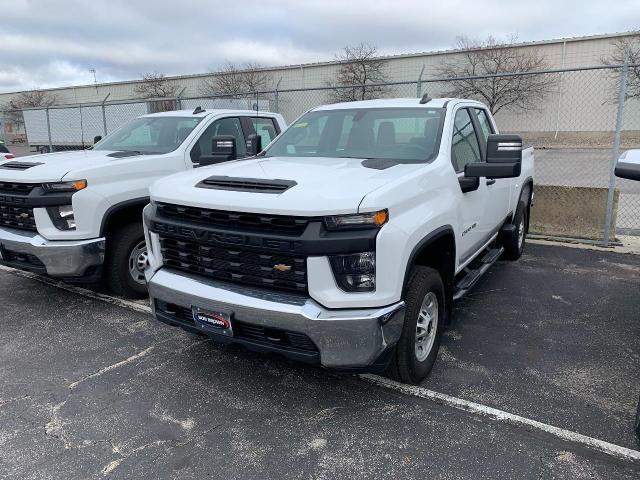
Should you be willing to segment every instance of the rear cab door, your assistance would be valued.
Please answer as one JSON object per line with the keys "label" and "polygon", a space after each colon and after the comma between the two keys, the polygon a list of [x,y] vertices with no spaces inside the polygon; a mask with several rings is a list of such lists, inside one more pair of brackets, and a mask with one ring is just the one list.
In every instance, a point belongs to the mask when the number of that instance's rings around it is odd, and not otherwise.
{"label": "rear cab door", "polygon": [[[490,232],[496,232],[502,225],[510,212],[509,198],[514,179],[510,178],[495,179],[485,178],[481,178],[479,182],[484,182],[487,187],[487,202],[486,215],[487,227]],[[486,161],[487,140],[490,134],[499,133],[490,112],[483,106],[475,106],[472,111],[475,115],[477,130],[479,134],[479,139],[481,144],[483,161]]]}

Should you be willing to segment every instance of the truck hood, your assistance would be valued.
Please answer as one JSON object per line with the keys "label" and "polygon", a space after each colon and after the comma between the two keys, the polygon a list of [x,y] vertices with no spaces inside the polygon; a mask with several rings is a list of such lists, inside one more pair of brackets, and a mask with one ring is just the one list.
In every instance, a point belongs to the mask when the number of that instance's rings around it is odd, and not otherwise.
{"label": "truck hood", "polygon": [[[272,157],[247,160],[240,160],[165,177],[154,184],[151,189],[151,196],[154,201],[222,210],[309,216],[356,212],[364,196],[376,189],[413,172],[424,165],[397,164],[384,169],[363,166],[363,159],[348,159],[316,157]],[[227,176],[230,180],[239,179],[259,181],[282,180],[296,183],[281,194],[196,187],[202,181],[213,176]]]}
{"label": "truck hood", "polygon": [[[60,181],[70,172],[77,170],[84,170],[123,160],[107,156],[111,151],[102,151],[83,150],[79,151],[70,151],[28,156],[0,162],[0,181],[34,183]],[[35,165],[22,170],[10,169],[1,167],[9,162],[16,162]]]}

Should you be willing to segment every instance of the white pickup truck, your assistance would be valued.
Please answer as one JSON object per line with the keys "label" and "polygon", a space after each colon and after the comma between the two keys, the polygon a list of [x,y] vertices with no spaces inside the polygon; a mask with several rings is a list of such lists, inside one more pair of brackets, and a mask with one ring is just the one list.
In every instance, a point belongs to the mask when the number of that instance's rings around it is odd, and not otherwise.
{"label": "white pickup truck", "polygon": [[[130,297],[146,296],[144,273],[147,255],[142,226],[142,210],[149,200],[148,186],[163,176],[205,165],[256,154],[286,127],[280,114],[243,110],[205,110],[199,107],[194,110],[167,112],[142,116],[128,123],[96,143],[91,150],[55,153],[10,159],[0,158],[0,263],[14,267],[82,283],[94,282],[105,277],[109,286],[118,294]],[[212,153],[212,138],[221,135],[234,139],[235,152],[222,158]]]}
{"label": "white pickup truck", "polygon": [[[431,371],[454,300],[462,296],[499,257],[514,260],[522,255],[533,193],[533,148],[524,148],[518,135],[500,135],[487,106],[473,100],[424,98],[420,99],[392,99],[335,104],[316,108],[303,115],[257,157],[167,177],[151,186],[151,204],[144,209],[145,232],[149,249],[149,268],[145,271],[155,318],[195,333],[204,333],[221,342],[241,344],[255,351],[274,352],[293,359],[347,371],[388,371],[395,379],[416,384]],[[233,145],[224,139],[213,139],[221,155]]]}

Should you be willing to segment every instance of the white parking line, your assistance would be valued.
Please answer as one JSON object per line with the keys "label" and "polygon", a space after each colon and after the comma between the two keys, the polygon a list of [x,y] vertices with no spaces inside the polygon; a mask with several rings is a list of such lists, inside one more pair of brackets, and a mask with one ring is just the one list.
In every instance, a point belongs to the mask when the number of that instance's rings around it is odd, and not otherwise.
{"label": "white parking line", "polygon": [[[420,387],[402,384],[380,376],[367,374],[358,376],[365,381],[379,386],[397,391],[404,394],[431,400],[437,403],[470,413],[486,417],[499,422],[537,430],[554,436],[558,438],[611,456],[620,459],[635,462],[640,462],[640,452],[591,437],[530,419],[487,406]],[[87,297],[143,313],[152,313],[149,306],[76,287],[50,278],[0,265],[0,270],[27,278]]]}
{"label": "white parking line", "polygon": [[111,304],[127,308],[144,313],[151,313],[151,309],[148,305],[137,303],[133,301],[118,298],[79,287],[75,286],[47,277],[33,273],[16,269],[2,265],[0,265],[0,271],[3,271],[27,278],[65,290],[74,293],[87,297],[100,300]]}
{"label": "white parking line", "polygon": [[420,387],[402,384],[378,375],[359,375],[363,380],[382,387],[391,389],[409,395],[431,400],[437,403],[478,415],[488,417],[499,422],[538,430],[562,439],[606,454],[621,459],[640,463],[640,451],[634,450],[564,429],[533,420],[497,409]]}

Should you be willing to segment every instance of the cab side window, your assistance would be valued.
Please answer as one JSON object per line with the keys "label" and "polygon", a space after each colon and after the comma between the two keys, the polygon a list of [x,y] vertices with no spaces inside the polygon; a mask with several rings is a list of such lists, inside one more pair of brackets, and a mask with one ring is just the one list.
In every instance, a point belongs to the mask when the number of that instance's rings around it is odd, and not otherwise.
{"label": "cab side window", "polygon": [[231,135],[235,137],[236,141],[237,157],[240,158],[246,156],[246,144],[240,120],[237,118],[224,118],[215,121],[208,126],[190,152],[191,160],[195,163],[205,162],[212,157],[212,141],[213,137],[223,135]]}
{"label": "cab side window", "polygon": [[454,169],[458,172],[462,172],[467,164],[473,162],[481,162],[480,148],[472,120],[468,109],[459,109],[456,114],[454,120],[452,144],[452,161]]}
{"label": "cab side window", "polygon": [[493,133],[493,128],[486,111],[484,109],[476,108],[475,111],[477,117],[481,132],[480,132],[484,140],[485,145],[489,135]]}
{"label": "cab side window", "polygon": [[271,143],[278,133],[276,127],[275,120],[271,118],[255,117],[250,117],[252,124],[257,135],[261,136],[262,147],[264,148]]}

